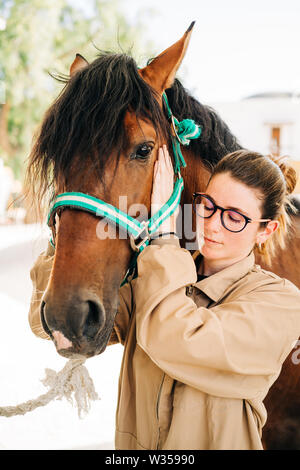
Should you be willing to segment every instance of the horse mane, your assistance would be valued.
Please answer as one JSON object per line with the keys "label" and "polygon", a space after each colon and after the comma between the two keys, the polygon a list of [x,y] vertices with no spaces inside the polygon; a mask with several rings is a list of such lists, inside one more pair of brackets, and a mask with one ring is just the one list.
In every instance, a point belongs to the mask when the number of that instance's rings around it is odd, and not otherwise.
{"label": "horse mane", "polygon": [[117,152],[117,164],[122,150],[126,149],[128,143],[123,123],[126,111],[129,109],[135,113],[138,119],[150,120],[159,136],[167,136],[169,132],[169,125],[157,100],[157,94],[139,75],[137,66],[133,58],[126,54],[119,54],[102,51],[94,61],[71,77],[58,73],[54,78],[65,84],[64,88],[45,114],[30,155],[26,176],[26,187],[31,189],[30,193],[33,199],[38,199],[40,204],[46,194],[53,193],[54,182],[66,178],[76,156],[76,168],[79,172],[86,168],[87,159],[90,160],[91,169],[97,171],[101,182],[107,158],[113,150]]}
{"label": "horse mane", "polygon": [[212,170],[213,166],[227,154],[233,152],[242,148],[237,139],[231,132],[229,128],[226,124],[220,117],[214,109],[197,101],[184,87],[178,79],[175,79],[173,86],[165,91],[166,92],[171,109],[176,118],[179,120],[190,118],[202,127],[202,132],[200,138],[191,141],[190,146],[193,153],[199,156],[207,168]]}
{"label": "horse mane", "polygon": [[[61,178],[66,178],[75,158],[81,156],[75,161],[79,172],[86,167],[86,158],[90,159],[91,169],[98,172],[100,181],[102,181],[103,169],[107,161],[107,157],[113,150],[117,152],[117,164],[122,150],[126,149],[127,141],[123,123],[125,114],[128,109],[134,112],[138,119],[149,119],[160,136],[169,136],[170,126],[163,111],[159,106],[156,92],[139,76],[137,64],[131,56],[121,53],[101,52],[94,61],[71,77],[60,74],[53,77],[65,84],[60,94],[47,111],[41,124],[30,155],[26,176],[26,185],[34,200],[41,204],[45,195],[48,194],[48,200],[54,193],[54,183]],[[174,85],[166,91],[172,111],[178,119],[191,118],[203,127],[201,138],[191,142],[191,148],[203,161],[204,165],[210,168],[228,153],[241,148],[227,126],[212,108],[202,104],[192,97],[177,78]]]}

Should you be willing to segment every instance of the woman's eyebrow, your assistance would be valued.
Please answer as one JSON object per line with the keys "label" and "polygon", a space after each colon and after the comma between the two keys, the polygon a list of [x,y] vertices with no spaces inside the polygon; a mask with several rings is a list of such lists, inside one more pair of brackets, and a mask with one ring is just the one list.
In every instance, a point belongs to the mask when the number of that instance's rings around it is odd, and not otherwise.
{"label": "woman's eyebrow", "polygon": [[233,210],[234,210],[239,212],[248,217],[250,217],[249,215],[245,210],[231,206],[227,208]]}
{"label": "woman's eyebrow", "polygon": [[[244,210],[239,208],[237,208],[233,206],[229,206],[223,209],[227,209],[234,210],[241,213],[246,216],[250,218],[249,214]],[[206,193],[213,201],[216,205],[218,205],[215,200],[210,194]]]}

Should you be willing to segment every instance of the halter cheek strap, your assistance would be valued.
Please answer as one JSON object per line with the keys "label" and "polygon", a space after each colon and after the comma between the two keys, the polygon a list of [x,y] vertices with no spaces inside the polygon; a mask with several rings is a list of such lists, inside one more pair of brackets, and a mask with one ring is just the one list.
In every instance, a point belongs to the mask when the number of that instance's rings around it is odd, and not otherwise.
{"label": "halter cheek strap", "polygon": [[[180,167],[187,167],[180,149],[180,144],[185,145],[189,145],[191,139],[195,139],[199,137],[201,133],[201,129],[193,120],[187,119],[180,122],[173,116],[169,106],[166,94],[164,92],[163,96],[167,110],[168,116],[173,129],[172,142],[175,165],[174,172],[177,177],[171,197],[149,220],[141,222],[108,203],[87,194],[78,192],[68,192],[60,194],[56,197],[50,209],[47,222],[50,227],[53,227],[55,215],[58,210],[62,208],[70,208],[89,212],[96,216],[104,217],[113,223],[118,225],[127,231],[130,236],[130,243],[132,248],[135,252],[121,285],[126,283],[130,275],[136,276],[136,262],[138,254],[149,244],[152,235],[166,219],[174,213],[180,203],[181,196],[184,185],[183,179],[180,173]],[[54,233],[52,237],[49,242],[55,247]]]}

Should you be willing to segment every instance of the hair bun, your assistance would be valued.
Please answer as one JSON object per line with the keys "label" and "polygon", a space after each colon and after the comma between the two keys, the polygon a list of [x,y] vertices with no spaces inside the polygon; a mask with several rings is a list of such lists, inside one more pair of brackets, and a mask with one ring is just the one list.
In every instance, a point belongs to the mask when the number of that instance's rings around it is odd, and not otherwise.
{"label": "hair bun", "polygon": [[269,156],[274,163],[278,165],[284,177],[286,185],[286,190],[287,194],[291,194],[294,190],[296,186],[297,180],[297,173],[296,171],[291,164],[288,156],[279,156],[269,155]]}

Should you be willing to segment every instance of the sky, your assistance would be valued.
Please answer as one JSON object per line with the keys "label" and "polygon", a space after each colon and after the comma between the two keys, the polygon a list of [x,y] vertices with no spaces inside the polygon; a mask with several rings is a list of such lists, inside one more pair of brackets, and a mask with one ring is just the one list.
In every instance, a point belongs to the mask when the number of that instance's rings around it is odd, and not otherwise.
{"label": "sky", "polygon": [[133,23],[144,8],[153,8],[155,13],[146,24],[143,34],[156,42],[158,53],[178,40],[194,19],[196,21],[188,50],[178,75],[183,81],[187,88],[194,92],[202,102],[236,101],[252,94],[268,91],[287,91],[300,92],[300,0],[211,0],[207,1],[201,0],[122,0],[121,4],[125,14]]}
{"label": "sky", "polygon": [[[300,44],[300,0],[118,0],[119,7],[134,28],[139,19],[143,22],[143,40],[150,40],[154,44],[152,57],[161,52],[181,37],[192,21],[196,21],[187,53],[178,72],[178,76],[186,87],[201,101],[205,104],[237,101],[250,95],[270,91],[287,91],[300,93],[300,62],[299,58]],[[91,14],[94,0],[67,0],[72,4]],[[117,38],[117,23],[111,32],[113,40]]]}
{"label": "sky", "polygon": [[[139,17],[144,19],[143,36],[155,43],[154,53],[159,53],[181,37],[192,21],[196,21],[188,51],[178,74],[184,85],[204,103],[236,101],[253,94],[269,91],[285,91],[300,92],[300,62],[299,57],[300,35],[300,0],[184,0],[120,0],[120,7],[133,26]],[[71,0],[72,3],[80,4],[88,10],[93,0]]]}

